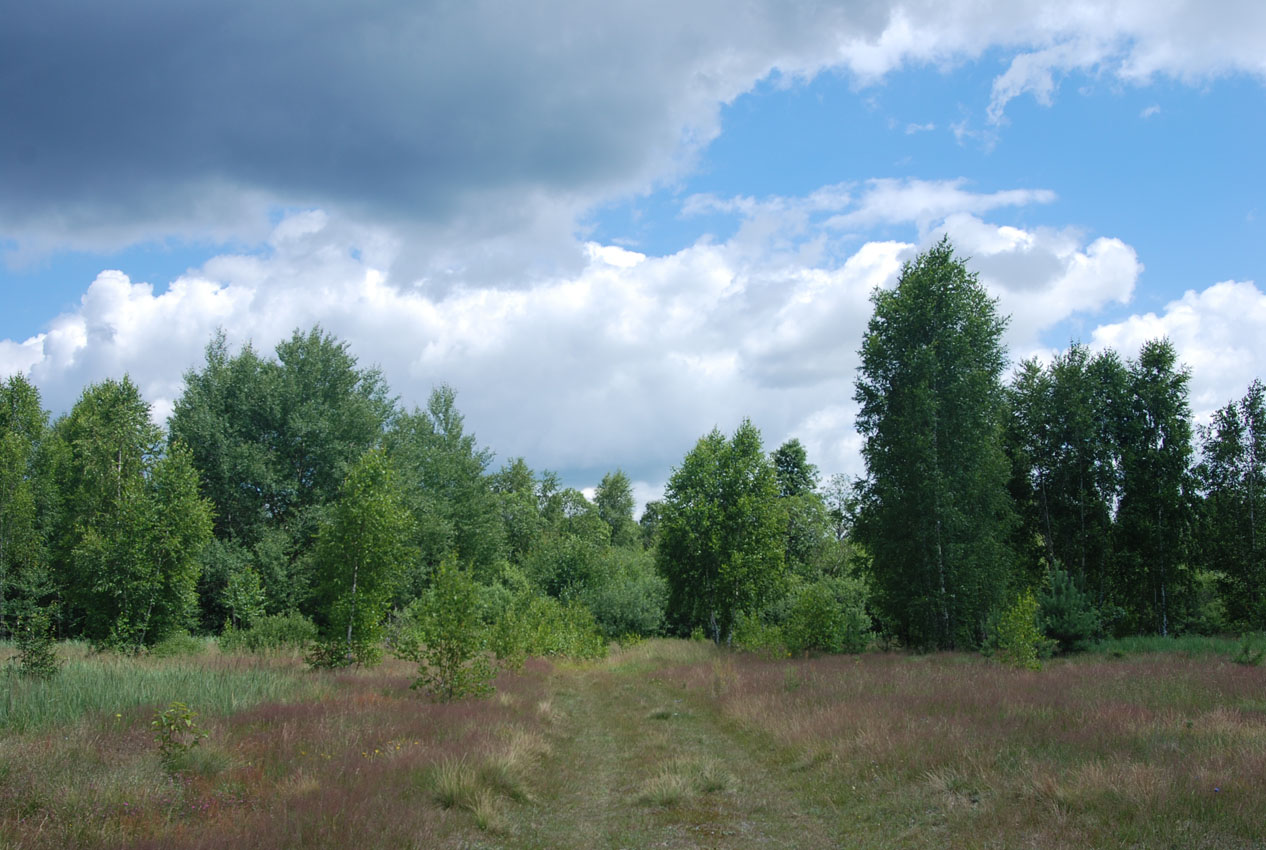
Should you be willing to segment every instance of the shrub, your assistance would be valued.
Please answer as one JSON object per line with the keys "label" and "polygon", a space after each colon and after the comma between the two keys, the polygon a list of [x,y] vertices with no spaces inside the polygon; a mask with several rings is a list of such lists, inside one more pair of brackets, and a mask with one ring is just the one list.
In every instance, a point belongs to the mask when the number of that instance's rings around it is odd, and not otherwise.
{"label": "shrub", "polygon": [[862,580],[850,578],[828,579],[824,578],[800,588],[796,594],[783,630],[788,648],[792,653],[812,651],[839,652],[862,652],[869,641],[871,621],[865,610],[866,588]]}
{"label": "shrub", "polygon": [[994,622],[991,644],[997,658],[1004,663],[1026,669],[1037,670],[1042,667],[1039,658],[1048,654],[1054,642],[1044,637],[1038,626],[1038,601],[1031,590],[1024,590],[1010,607],[1000,613]]}
{"label": "shrub", "polygon": [[191,749],[198,746],[208,734],[196,724],[197,714],[183,702],[174,701],[170,703],[166,709],[155,714],[151,724],[164,766],[173,771],[184,760]]}
{"label": "shrub", "polygon": [[655,635],[662,629],[667,598],[667,583],[654,567],[653,554],[641,550],[612,548],[603,555],[600,571],[593,577],[590,584],[578,590],[574,597],[588,607],[598,628],[607,639],[615,639],[626,634]]}
{"label": "shrub", "polygon": [[493,669],[485,653],[486,634],[479,617],[479,590],[472,578],[451,560],[445,560],[436,569],[432,587],[411,604],[393,630],[392,651],[396,656],[419,663],[418,677],[411,687],[425,689],[437,699],[446,702],[469,696],[484,696],[492,692]]}
{"label": "shrub", "polygon": [[1039,601],[1040,621],[1044,633],[1056,642],[1059,652],[1085,651],[1100,635],[1103,626],[1100,616],[1087,595],[1077,587],[1071,575],[1058,567],[1051,570]]}
{"label": "shrub", "polygon": [[357,664],[373,667],[382,660],[382,651],[379,645],[365,640],[353,639],[350,643],[345,639],[331,637],[310,644],[304,656],[305,662],[311,667],[317,669],[336,669]]}
{"label": "shrub", "polygon": [[301,650],[317,638],[317,629],[312,621],[299,613],[291,613],[270,615],[258,618],[248,629],[237,629],[227,626],[218,640],[223,651],[245,651],[256,653],[284,650]]}
{"label": "shrub", "polygon": [[16,668],[20,675],[30,678],[46,680],[55,676],[60,667],[60,661],[57,655],[51,628],[51,620],[48,610],[44,608],[35,608],[18,621],[15,637],[15,643],[18,653],[15,659]]}
{"label": "shrub", "polygon": [[564,604],[550,597],[526,593],[519,596],[494,627],[490,636],[490,647],[499,660],[511,667],[518,666],[526,656],[563,656],[580,659],[603,657],[606,653],[606,642],[601,634],[589,609],[578,602]]}
{"label": "shrub", "polygon": [[740,649],[770,658],[786,658],[788,653],[782,630],[779,626],[768,623],[759,615],[742,612],[737,616],[733,636],[734,645]]}
{"label": "shrub", "polygon": [[150,648],[150,655],[162,658],[182,656],[194,656],[202,653],[206,647],[203,641],[191,635],[187,631],[181,630],[169,634]]}
{"label": "shrub", "polygon": [[1248,666],[1258,666],[1266,657],[1266,633],[1245,633],[1241,638],[1237,653],[1233,659],[1236,663]]}

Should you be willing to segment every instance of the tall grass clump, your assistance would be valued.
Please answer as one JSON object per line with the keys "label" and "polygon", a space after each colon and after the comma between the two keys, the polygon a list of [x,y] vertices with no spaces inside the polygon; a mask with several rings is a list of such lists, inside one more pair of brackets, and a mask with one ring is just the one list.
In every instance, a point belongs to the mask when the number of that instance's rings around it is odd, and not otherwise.
{"label": "tall grass clump", "polygon": [[67,659],[56,679],[13,679],[0,701],[0,730],[23,731],[66,726],[92,715],[109,716],[145,706],[165,705],[174,700],[194,704],[211,714],[226,714],[264,702],[315,698],[324,693],[324,685],[293,671],[251,665],[201,662],[192,664],[176,660],[159,660],[105,654]]}

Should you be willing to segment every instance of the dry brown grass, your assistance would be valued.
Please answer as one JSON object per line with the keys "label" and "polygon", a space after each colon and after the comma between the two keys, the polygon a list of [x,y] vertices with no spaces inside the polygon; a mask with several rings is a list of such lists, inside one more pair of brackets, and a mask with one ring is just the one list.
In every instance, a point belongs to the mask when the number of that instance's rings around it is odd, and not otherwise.
{"label": "dry brown grass", "polygon": [[[202,718],[211,735],[189,767],[172,778],[162,770],[148,725],[151,709],[139,709],[108,718],[88,717],[66,728],[0,735],[0,848],[13,849],[114,847],[211,848],[431,847],[457,841],[474,825],[493,830],[500,828],[507,803],[527,797],[528,770],[545,749],[534,706],[545,698],[546,667],[497,682],[507,698],[440,705],[426,701],[408,688],[413,671],[404,663],[388,662],[379,669],[300,674],[324,679],[326,697],[318,701],[261,704],[224,716]],[[476,775],[476,791],[457,813],[449,812],[419,780],[440,764],[468,758]],[[260,664],[271,665],[302,662],[265,659]],[[214,666],[227,662],[209,656],[204,662]]]}
{"label": "dry brown grass", "polygon": [[1266,835],[1266,809],[1259,796],[1266,783],[1266,670],[1205,659],[1160,655],[1113,660],[1077,660],[1052,663],[1042,672],[1018,671],[959,655],[913,657],[876,654],[774,663],[737,655],[721,673],[716,663],[680,668],[671,679],[748,733],[773,742],[792,769],[810,776],[807,785],[862,827],[854,834],[860,845],[912,847],[970,846],[1107,847],[1149,846],[1172,837],[1185,847],[1249,847]]}

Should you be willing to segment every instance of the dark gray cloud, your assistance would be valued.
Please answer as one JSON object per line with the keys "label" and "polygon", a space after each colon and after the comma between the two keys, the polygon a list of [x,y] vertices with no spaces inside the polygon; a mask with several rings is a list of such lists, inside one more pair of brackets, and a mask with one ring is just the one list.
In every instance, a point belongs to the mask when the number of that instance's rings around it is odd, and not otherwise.
{"label": "dark gray cloud", "polygon": [[179,2],[55,0],[10,7],[0,30],[0,230],[20,239],[127,241],[147,235],[241,226],[266,214],[270,205],[323,206],[371,220],[406,221],[483,236],[534,229],[541,214],[570,231],[575,213],[603,196],[646,187],[714,135],[717,108],[777,65],[814,69],[858,25],[880,30],[887,18],[858,3],[834,10],[813,4],[601,2],[316,2],[282,5],[234,0]]}

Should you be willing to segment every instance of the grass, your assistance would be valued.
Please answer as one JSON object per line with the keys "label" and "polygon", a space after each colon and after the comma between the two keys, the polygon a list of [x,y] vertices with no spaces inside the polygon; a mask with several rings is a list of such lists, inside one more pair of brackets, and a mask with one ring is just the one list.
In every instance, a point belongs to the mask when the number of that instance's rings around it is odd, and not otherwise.
{"label": "grass", "polygon": [[[1188,847],[1214,850],[1256,847],[1266,828],[1259,790],[1266,786],[1266,668],[1233,663],[1235,647],[1203,651],[1212,644],[1120,644],[1120,650],[1052,661],[1040,672],[1014,670],[965,654],[908,655],[885,653],[788,660],[763,659],[684,641],[643,641],[590,664],[557,666],[531,660],[522,673],[500,677],[495,698],[435,705],[409,689],[413,667],[392,661],[372,670],[308,672],[297,658],[224,657],[214,650],[168,658],[115,658],[64,646],[65,669],[43,692],[17,680],[0,732],[0,848],[461,847],[570,848],[616,846],[939,848],[944,847]],[[175,764],[162,765],[148,724],[154,709],[178,698],[193,707],[210,736]]]}
{"label": "grass", "polygon": [[85,646],[71,645],[59,649],[64,662],[57,676],[44,682],[1,673],[5,692],[0,699],[0,730],[21,732],[70,726],[87,717],[100,717],[111,723],[177,700],[197,707],[202,714],[228,715],[260,703],[318,699],[328,690],[324,683],[285,663],[270,663],[261,659],[208,653],[194,657],[180,656],[149,658],[90,652]]}

